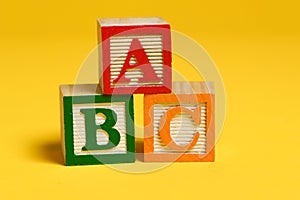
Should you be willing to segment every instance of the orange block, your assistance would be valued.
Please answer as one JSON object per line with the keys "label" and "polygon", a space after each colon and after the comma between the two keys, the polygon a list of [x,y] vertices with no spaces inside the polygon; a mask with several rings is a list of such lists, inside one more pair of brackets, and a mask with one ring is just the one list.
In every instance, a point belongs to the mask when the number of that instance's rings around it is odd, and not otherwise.
{"label": "orange block", "polygon": [[144,100],[144,162],[198,162],[205,161],[210,162],[214,161],[214,146],[215,142],[214,131],[214,97],[213,86],[211,83],[199,82],[175,82],[173,85],[173,94],[163,94],[145,95]]}

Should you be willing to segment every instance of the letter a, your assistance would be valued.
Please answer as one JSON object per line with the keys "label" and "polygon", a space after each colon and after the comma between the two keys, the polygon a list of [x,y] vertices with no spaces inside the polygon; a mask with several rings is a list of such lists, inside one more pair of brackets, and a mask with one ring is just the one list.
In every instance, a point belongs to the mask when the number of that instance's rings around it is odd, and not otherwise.
{"label": "letter a", "polygon": [[[141,82],[158,82],[161,80],[160,79],[156,74],[150,63],[146,53],[145,52],[141,44],[137,38],[133,38],[130,48],[127,55],[126,59],[118,77],[113,81],[114,84],[119,83],[129,83],[130,81],[131,80],[125,77],[125,73],[129,70],[135,69],[139,69],[143,72],[143,77],[138,80]],[[130,61],[133,56],[135,57],[137,63],[132,65],[131,66]]]}

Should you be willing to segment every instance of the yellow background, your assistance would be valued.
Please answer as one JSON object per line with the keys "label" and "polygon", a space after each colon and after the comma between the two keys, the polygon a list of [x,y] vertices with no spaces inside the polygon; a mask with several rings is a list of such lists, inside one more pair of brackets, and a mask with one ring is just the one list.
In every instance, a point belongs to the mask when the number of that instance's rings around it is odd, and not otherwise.
{"label": "yellow background", "polygon": [[[275,1],[258,0],[246,1],[231,0],[223,1],[197,1],[185,0],[180,2],[156,0],[142,1],[89,1],[60,1],[56,0],[36,1],[6,1],[2,0],[0,4],[0,44],[1,124],[0,199],[57,199],[61,198],[84,199],[102,199],[106,198],[133,199],[257,199],[300,199],[300,130],[299,125],[300,103],[299,87],[300,47],[299,4],[297,0]],[[81,64],[96,44],[96,18],[101,17],[146,17],[159,16],[169,21],[173,29],[191,36],[207,50],[217,65],[223,78],[227,96],[227,116],[222,134],[217,144],[215,163],[176,163],[156,172],[137,175],[119,172],[106,166],[65,167],[61,164],[59,110],[58,85],[68,83],[73,83]]]}

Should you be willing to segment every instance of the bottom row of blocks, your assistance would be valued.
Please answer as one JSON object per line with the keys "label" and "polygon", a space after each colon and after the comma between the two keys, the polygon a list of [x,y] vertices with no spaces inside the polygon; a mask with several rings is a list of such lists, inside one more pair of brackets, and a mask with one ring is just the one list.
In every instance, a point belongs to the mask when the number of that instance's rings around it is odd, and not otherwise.
{"label": "bottom row of blocks", "polygon": [[[62,144],[65,163],[67,165],[110,164],[111,163],[125,163],[134,162],[136,158],[134,128],[134,118],[133,95],[105,95],[101,94],[96,84],[86,84],[82,85],[64,85],[60,87],[61,112]],[[175,82],[173,85],[173,93],[169,94],[158,94],[144,95],[144,145],[142,154],[144,162],[189,162],[214,161],[214,93],[212,83],[196,82],[187,83],[185,82]]]}

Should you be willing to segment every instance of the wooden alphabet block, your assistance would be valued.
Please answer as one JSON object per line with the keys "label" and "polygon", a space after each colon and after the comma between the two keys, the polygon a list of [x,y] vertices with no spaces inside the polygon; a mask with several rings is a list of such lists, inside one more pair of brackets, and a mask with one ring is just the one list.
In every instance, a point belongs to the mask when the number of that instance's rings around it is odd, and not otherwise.
{"label": "wooden alphabet block", "polygon": [[67,165],[80,165],[118,163],[135,162],[135,156],[134,122],[133,113],[133,95],[103,95],[99,93],[96,84],[85,84],[83,85],[66,85],[60,86],[61,115],[62,139],[62,145],[65,163]]}
{"label": "wooden alphabet block", "polygon": [[175,82],[173,85],[173,94],[149,94],[144,96],[144,162],[187,162],[214,161],[214,98],[213,85],[210,83],[196,82]]}
{"label": "wooden alphabet block", "polygon": [[170,25],[160,18],[115,18],[111,19],[98,19],[99,62],[99,67],[100,85],[104,94],[124,94],[143,93],[147,94],[158,93],[170,93],[172,84],[171,55],[171,46]]}

